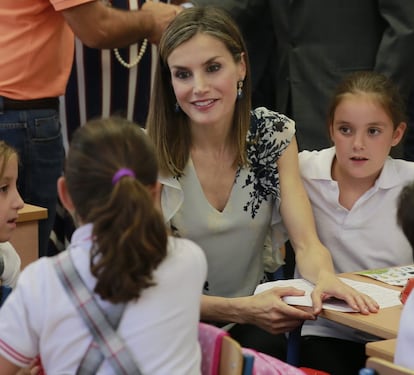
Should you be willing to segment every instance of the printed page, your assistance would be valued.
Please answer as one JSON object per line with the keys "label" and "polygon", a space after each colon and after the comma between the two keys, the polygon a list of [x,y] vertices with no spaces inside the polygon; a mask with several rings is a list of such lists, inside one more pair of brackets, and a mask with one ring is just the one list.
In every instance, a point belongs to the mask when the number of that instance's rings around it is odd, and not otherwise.
{"label": "printed page", "polygon": [[407,266],[394,267],[378,269],[356,272],[360,275],[369,277],[388,284],[396,286],[405,286],[409,278],[414,278],[414,265],[405,265]]}
{"label": "printed page", "polygon": [[[255,294],[260,293],[274,287],[286,287],[290,286],[305,291],[305,296],[286,296],[282,299],[287,303],[291,305],[307,306],[312,307],[311,293],[315,285],[304,279],[290,279],[288,280],[279,280],[265,283],[258,285],[255,291]],[[380,308],[390,307],[392,306],[401,305],[399,298],[399,291],[394,290],[369,283],[362,282],[344,278],[339,278],[345,283],[356,289],[362,293],[369,295],[372,298],[379,304]],[[327,300],[322,304],[324,309],[346,312],[355,312],[345,301],[334,298],[331,299]]]}

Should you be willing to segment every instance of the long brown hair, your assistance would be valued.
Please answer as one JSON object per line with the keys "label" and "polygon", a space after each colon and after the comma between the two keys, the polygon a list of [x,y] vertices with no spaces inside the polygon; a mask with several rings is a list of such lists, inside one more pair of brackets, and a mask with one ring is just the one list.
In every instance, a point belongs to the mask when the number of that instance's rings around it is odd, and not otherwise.
{"label": "long brown hair", "polygon": [[[90,261],[91,272],[97,279],[95,290],[101,297],[114,303],[125,302],[139,297],[143,289],[153,285],[152,273],[167,254],[167,233],[161,213],[156,208],[148,187],[156,185],[158,170],[154,147],[142,129],[137,125],[121,118],[110,118],[91,121],[76,130],[72,139],[65,166],[65,175],[69,194],[72,199],[77,214],[83,223],[93,223],[93,244]],[[136,177],[122,177],[117,183],[112,183],[113,175],[122,168],[129,168]]]}
{"label": "long brown hair", "polygon": [[146,127],[149,135],[155,144],[160,165],[160,171],[165,174],[170,174],[174,176],[181,176],[189,158],[191,145],[191,136],[189,126],[189,120],[186,114],[181,111],[177,112],[174,111],[176,100],[171,81],[171,73],[167,61],[171,53],[180,45],[200,33],[209,35],[221,41],[226,47],[233,57],[235,62],[240,62],[243,54],[245,59],[246,67],[246,75],[243,86],[244,97],[236,102],[231,137],[234,141],[236,150],[236,163],[243,165],[247,164],[246,145],[246,138],[250,125],[251,95],[251,84],[249,60],[246,47],[240,31],[232,18],[223,9],[208,6],[206,7],[196,7],[184,10],[174,19],[163,34],[158,49],[159,53]]}

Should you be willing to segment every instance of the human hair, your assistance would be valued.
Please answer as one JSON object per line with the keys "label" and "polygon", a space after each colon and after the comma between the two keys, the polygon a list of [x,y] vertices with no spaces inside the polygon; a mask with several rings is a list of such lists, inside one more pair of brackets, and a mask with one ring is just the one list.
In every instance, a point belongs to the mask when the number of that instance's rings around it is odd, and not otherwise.
{"label": "human hair", "polygon": [[397,223],[402,229],[412,248],[414,257],[414,181],[404,186],[398,197],[397,212]]}
{"label": "human hair", "polygon": [[2,178],[3,177],[6,166],[11,156],[14,155],[18,156],[18,154],[16,150],[11,146],[5,142],[1,140],[0,141],[0,178]]}
{"label": "human hair", "polygon": [[347,75],[344,79],[338,86],[335,92],[328,111],[328,129],[332,126],[334,119],[336,108],[345,97],[349,95],[353,95],[368,94],[373,96],[392,120],[395,130],[401,122],[406,122],[407,117],[406,112],[405,103],[398,89],[389,78],[380,73],[372,71],[359,71]]}
{"label": "human hair", "polygon": [[189,119],[183,111],[174,111],[176,100],[171,81],[171,72],[167,62],[168,57],[178,46],[199,34],[209,35],[221,41],[233,57],[235,62],[240,62],[243,53],[246,65],[246,75],[243,86],[243,98],[236,100],[231,135],[236,151],[236,163],[243,165],[247,164],[246,143],[246,138],[250,125],[251,97],[251,84],[249,60],[246,47],[240,31],[231,16],[219,8],[208,6],[206,7],[195,7],[184,10],[172,21],[163,34],[158,47],[159,55],[155,73],[154,82],[147,121],[148,134],[155,144],[161,172],[175,176],[181,176],[189,158],[192,143],[189,124]]}
{"label": "human hair", "polygon": [[[91,120],[74,132],[65,165],[65,176],[68,191],[74,205],[76,213],[84,224],[93,223],[93,242],[90,260],[91,273],[98,279],[94,291],[104,299],[113,303],[126,302],[139,297],[144,289],[154,285],[152,277],[153,271],[165,257],[167,252],[167,233],[161,213],[156,207],[148,187],[154,187],[157,182],[158,170],[154,147],[150,140],[139,126],[125,119],[114,117]],[[117,182],[112,182],[114,174],[122,168],[127,168],[134,173],[135,177],[128,176],[120,178]]]}

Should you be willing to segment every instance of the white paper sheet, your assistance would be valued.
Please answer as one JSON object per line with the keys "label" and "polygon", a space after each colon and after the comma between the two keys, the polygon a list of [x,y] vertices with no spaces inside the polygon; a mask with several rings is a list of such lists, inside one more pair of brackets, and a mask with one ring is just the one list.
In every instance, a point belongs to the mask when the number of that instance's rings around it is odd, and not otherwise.
{"label": "white paper sheet", "polygon": [[[401,305],[399,298],[399,291],[369,283],[357,281],[345,278],[340,278],[343,282],[358,290],[360,292],[368,295],[372,298],[379,304],[380,308],[390,307],[392,306]],[[310,295],[315,285],[304,279],[290,279],[288,280],[279,280],[265,283],[258,285],[255,291],[255,294],[260,293],[274,287],[285,287],[290,286],[305,291],[305,296],[286,296],[282,299],[287,303],[291,305],[307,306],[312,307],[312,301]],[[355,312],[345,301],[334,299],[324,301],[323,306],[324,309],[346,312]]]}

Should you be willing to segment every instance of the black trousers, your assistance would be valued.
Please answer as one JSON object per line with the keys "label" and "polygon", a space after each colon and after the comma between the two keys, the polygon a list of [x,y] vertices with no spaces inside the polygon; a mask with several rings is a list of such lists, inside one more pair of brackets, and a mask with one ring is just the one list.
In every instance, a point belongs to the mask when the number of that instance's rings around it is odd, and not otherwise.
{"label": "black trousers", "polygon": [[286,361],[287,345],[287,340],[285,334],[274,335],[267,332],[254,325],[244,324],[237,324],[229,330],[230,335],[244,347],[253,349],[272,356],[284,361]]}
{"label": "black trousers", "polygon": [[302,337],[300,352],[300,366],[312,368],[325,371],[333,375],[357,375],[360,369],[365,366],[366,357],[365,352],[365,344],[340,339],[324,337],[309,336]]}

